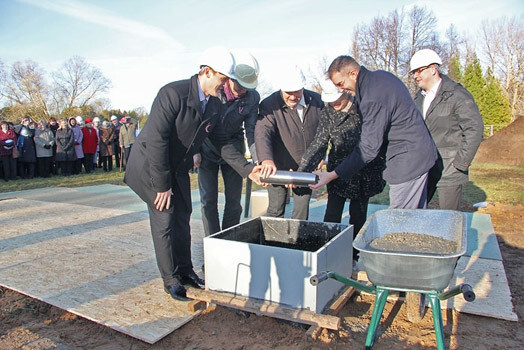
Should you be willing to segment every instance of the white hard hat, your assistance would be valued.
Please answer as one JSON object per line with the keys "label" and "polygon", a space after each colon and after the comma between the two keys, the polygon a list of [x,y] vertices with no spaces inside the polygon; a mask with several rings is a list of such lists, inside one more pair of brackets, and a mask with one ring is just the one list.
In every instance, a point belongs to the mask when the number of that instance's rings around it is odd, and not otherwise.
{"label": "white hard hat", "polygon": [[234,75],[237,82],[243,87],[247,89],[255,89],[258,83],[259,67],[258,62],[254,56],[249,53],[245,52],[234,52],[233,54],[235,62],[235,66]]}
{"label": "white hard hat", "polygon": [[110,121],[116,120],[119,118],[115,115],[112,115],[110,119],[112,120]]}
{"label": "white hard hat", "polygon": [[100,122],[100,118],[98,117],[94,117],[93,120],[93,122]]}
{"label": "white hard hat", "polygon": [[324,80],[320,81],[320,85],[322,89],[321,97],[323,102],[329,103],[338,100],[343,93],[344,92],[339,91],[338,89],[329,78]]}
{"label": "white hard hat", "polygon": [[281,91],[288,92],[297,91],[303,89],[305,85],[305,79],[303,74],[301,70],[298,66],[293,66],[284,70],[280,77],[279,82],[279,86]]}
{"label": "white hard hat", "polygon": [[206,49],[197,63],[201,66],[207,66],[211,68],[215,71],[223,74],[230,78],[235,79],[234,75],[235,61],[230,51],[223,47],[219,46],[217,46]]}
{"label": "white hard hat", "polygon": [[410,61],[410,72],[411,72],[419,68],[428,66],[432,64],[436,64],[441,65],[442,61],[438,54],[434,51],[430,49],[423,49],[416,52],[413,56]]}

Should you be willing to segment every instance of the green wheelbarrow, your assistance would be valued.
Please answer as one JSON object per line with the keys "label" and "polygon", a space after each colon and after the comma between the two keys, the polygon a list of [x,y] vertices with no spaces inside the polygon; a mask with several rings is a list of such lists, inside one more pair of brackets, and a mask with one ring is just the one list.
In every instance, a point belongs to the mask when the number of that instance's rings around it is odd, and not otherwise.
{"label": "green wheelbarrow", "polygon": [[[426,297],[428,297],[432,310],[438,350],[445,350],[442,316],[440,302],[462,293],[465,300],[470,302],[475,300],[475,295],[471,286],[467,284],[458,285],[445,291],[453,275],[458,258],[466,252],[467,230],[466,216],[460,212],[445,210],[433,210],[385,209],[373,213],[368,219],[353,242],[353,246],[360,251],[360,265],[366,272],[371,285],[363,284],[330,271],[322,272],[310,278],[310,283],[316,285],[331,278],[362,291],[375,294],[375,303],[365,345],[367,349],[372,349],[377,329],[388,295],[391,290],[406,292],[406,302],[408,313],[408,319],[412,322],[419,322],[424,314]],[[457,251],[451,254],[402,252],[374,249],[369,246],[372,241],[387,234],[397,232],[423,233],[457,242]]]}

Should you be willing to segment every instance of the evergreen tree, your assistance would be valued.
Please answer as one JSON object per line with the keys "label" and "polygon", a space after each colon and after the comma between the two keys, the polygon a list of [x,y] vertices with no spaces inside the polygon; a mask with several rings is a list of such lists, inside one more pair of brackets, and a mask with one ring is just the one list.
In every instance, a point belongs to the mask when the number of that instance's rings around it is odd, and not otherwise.
{"label": "evergreen tree", "polygon": [[482,104],[486,105],[485,115],[483,113],[483,119],[485,124],[498,124],[507,125],[511,120],[511,109],[509,103],[509,101],[502,88],[500,82],[493,74],[492,70],[488,69],[486,76],[486,85],[484,91]]}
{"label": "evergreen tree", "polygon": [[462,78],[462,74],[460,64],[460,59],[458,55],[453,55],[450,59],[448,73],[447,75],[453,80],[459,82],[460,82]]}
{"label": "evergreen tree", "polygon": [[462,85],[472,94],[479,109],[481,115],[483,118],[489,108],[490,107],[483,102],[484,90],[486,86],[486,82],[483,76],[481,67],[479,61],[477,57],[470,58],[465,68],[464,75],[461,80]]}

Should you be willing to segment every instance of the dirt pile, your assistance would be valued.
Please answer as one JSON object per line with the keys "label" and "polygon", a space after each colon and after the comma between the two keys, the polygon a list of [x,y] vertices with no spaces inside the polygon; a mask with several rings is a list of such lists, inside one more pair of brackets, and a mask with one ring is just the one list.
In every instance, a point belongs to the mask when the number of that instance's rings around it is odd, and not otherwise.
{"label": "dirt pile", "polygon": [[502,165],[524,166],[524,116],[520,116],[513,122],[506,127],[482,142],[475,157],[474,161],[478,163],[490,163]]}

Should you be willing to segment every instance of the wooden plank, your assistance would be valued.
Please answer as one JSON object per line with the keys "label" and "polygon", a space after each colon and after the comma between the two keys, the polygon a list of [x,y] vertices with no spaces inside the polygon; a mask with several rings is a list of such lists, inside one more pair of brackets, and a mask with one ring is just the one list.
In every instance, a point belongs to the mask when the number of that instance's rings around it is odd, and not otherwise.
{"label": "wooden plank", "polygon": [[[335,300],[329,307],[326,312],[327,316],[328,315],[336,316],[342,309],[349,300],[357,291],[354,287],[348,286]],[[319,326],[311,326],[306,333],[306,337],[313,339],[317,339],[321,332],[323,328]]]}
{"label": "wooden plank", "polygon": [[257,314],[286,320],[318,326],[333,330],[338,330],[340,325],[340,317],[318,314],[308,310],[297,309],[279,304],[231,294],[193,288],[189,288],[186,293],[189,298],[207,302],[210,302],[225,306],[230,307]]}
{"label": "wooden plank", "polygon": [[199,311],[205,309],[206,307],[206,303],[202,301],[196,300],[192,300],[194,301],[189,302],[187,306],[188,306],[188,311],[193,312]]}

